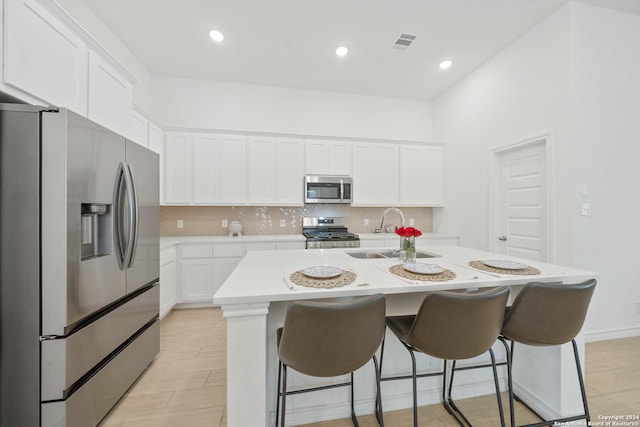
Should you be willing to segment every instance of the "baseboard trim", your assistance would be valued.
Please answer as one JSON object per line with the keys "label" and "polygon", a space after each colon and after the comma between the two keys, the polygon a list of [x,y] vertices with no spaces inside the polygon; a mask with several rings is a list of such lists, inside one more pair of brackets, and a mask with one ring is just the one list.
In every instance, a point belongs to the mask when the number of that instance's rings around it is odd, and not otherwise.
{"label": "baseboard trim", "polygon": [[615,329],[600,331],[584,333],[585,342],[593,342],[616,339],[625,338],[640,336],[640,326],[634,327]]}
{"label": "baseboard trim", "polygon": [[188,302],[178,303],[174,305],[173,309],[180,309],[197,308],[214,307],[218,307],[218,305],[214,305],[211,301],[204,301],[200,302]]}

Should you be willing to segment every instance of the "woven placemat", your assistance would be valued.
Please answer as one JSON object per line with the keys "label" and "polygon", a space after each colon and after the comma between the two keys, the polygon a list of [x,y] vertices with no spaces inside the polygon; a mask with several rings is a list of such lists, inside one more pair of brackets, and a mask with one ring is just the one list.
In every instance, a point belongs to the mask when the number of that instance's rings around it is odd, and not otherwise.
{"label": "woven placemat", "polygon": [[389,268],[390,272],[400,277],[412,280],[425,281],[442,281],[451,280],[456,278],[456,274],[452,271],[447,269],[446,268],[444,272],[436,274],[419,274],[408,271],[403,268],[402,264],[397,264]]}
{"label": "woven placemat", "polygon": [[470,261],[469,266],[477,269],[496,273],[518,275],[536,275],[541,273],[539,269],[529,266],[525,269],[516,269],[518,270],[510,269],[502,269],[489,266],[485,264],[481,261]]}
{"label": "woven placemat", "polygon": [[357,277],[356,273],[350,270],[345,270],[338,276],[330,278],[314,278],[304,275],[300,270],[293,273],[289,276],[289,280],[294,284],[307,287],[322,288],[334,288],[348,285],[354,282]]}

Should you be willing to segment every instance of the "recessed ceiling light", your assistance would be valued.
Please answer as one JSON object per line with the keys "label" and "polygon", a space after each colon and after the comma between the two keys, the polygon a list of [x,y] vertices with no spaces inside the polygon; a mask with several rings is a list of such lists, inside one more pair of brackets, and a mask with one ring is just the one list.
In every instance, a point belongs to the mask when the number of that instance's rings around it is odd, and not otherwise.
{"label": "recessed ceiling light", "polygon": [[444,60],[439,64],[439,68],[443,70],[447,70],[448,69],[452,66],[453,62],[452,60]]}
{"label": "recessed ceiling light", "polygon": [[215,30],[211,30],[209,34],[212,40],[216,41],[214,42],[219,42],[223,41],[224,37],[224,35],[220,32]]}
{"label": "recessed ceiling light", "polygon": [[347,55],[348,51],[347,47],[341,46],[336,49],[336,55],[343,57]]}

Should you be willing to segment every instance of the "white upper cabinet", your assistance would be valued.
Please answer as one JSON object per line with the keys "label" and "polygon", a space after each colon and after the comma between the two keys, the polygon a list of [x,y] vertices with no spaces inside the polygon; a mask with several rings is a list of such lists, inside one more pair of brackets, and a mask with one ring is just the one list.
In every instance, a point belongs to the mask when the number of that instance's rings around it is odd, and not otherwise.
{"label": "white upper cabinet", "polygon": [[286,205],[303,205],[303,199],[304,189],[303,185],[304,179],[304,156],[305,150],[304,141],[292,139],[284,139],[280,138],[277,143],[277,159],[276,182],[277,192],[276,203]]}
{"label": "white upper cabinet", "polygon": [[34,0],[5,0],[5,33],[4,82],[15,87],[52,105],[68,108],[82,115],[87,115],[87,79],[88,49],[85,43]]}
{"label": "white upper cabinet", "polygon": [[397,144],[366,143],[355,143],[353,150],[353,205],[360,206],[390,206],[397,205],[399,201],[399,148]]}
{"label": "white upper cabinet", "polygon": [[161,128],[155,125],[150,121],[148,123],[148,128],[147,132],[148,138],[148,148],[153,151],[159,154],[162,154],[163,148],[164,137],[164,133]]}
{"label": "white upper cabinet", "polygon": [[340,141],[325,141],[315,140],[306,142],[305,169],[305,173],[309,175],[345,175],[350,176],[352,173],[352,143]]}
{"label": "white upper cabinet", "polygon": [[127,135],[130,124],[132,108],[132,84],[120,74],[97,54],[90,52],[89,59],[89,74],[88,87],[89,91],[88,118],[110,129],[123,135]]}
{"label": "white upper cabinet", "polygon": [[185,134],[168,134],[166,135],[164,155],[164,202],[167,204],[191,204],[193,200],[193,135]]}
{"label": "white upper cabinet", "polygon": [[129,131],[127,135],[130,140],[140,145],[148,148],[148,120],[142,115],[135,111],[131,111],[131,114],[129,123]]}
{"label": "white upper cabinet", "polygon": [[284,205],[303,205],[304,151],[304,141],[295,139],[267,137],[250,137],[248,144],[248,186],[249,192],[248,203],[253,204]]}
{"label": "white upper cabinet", "polygon": [[248,144],[248,184],[249,190],[248,194],[250,203],[260,203],[267,204],[275,202],[276,198],[276,163],[277,143],[275,138],[265,137],[250,137]]}
{"label": "white upper cabinet", "polygon": [[195,136],[193,165],[194,177],[194,197],[193,202],[197,204],[243,204],[246,200],[246,140],[244,136],[208,134]]}
{"label": "white upper cabinet", "polygon": [[443,147],[418,145],[402,145],[400,149],[400,206],[442,206],[444,197],[444,152]]}

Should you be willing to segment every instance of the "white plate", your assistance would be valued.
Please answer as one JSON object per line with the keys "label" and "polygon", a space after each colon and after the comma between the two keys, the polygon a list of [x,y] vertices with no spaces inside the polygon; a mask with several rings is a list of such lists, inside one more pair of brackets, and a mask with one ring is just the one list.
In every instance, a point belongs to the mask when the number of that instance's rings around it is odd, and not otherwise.
{"label": "white plate", "polygon": [[408,271],[419,274],[437,274],[441,273],[445,271],[445,269],[439,266],[434,264],[418,263],[407,263],[403,264],[403,268]]}
{"label": "white plate", "polygon": [[509,270],[519,270],[528,268],[527,265],[516,262],[505,260],[483,260],[482,263],[490,267]]}
{"label": "white plate", "polygon": [[306,268],[300,271],[306,276],[314,278],[330,278],[338,276],[343,273],[343,270],[339,268],[330,266],[314,266],[312,267]]}

